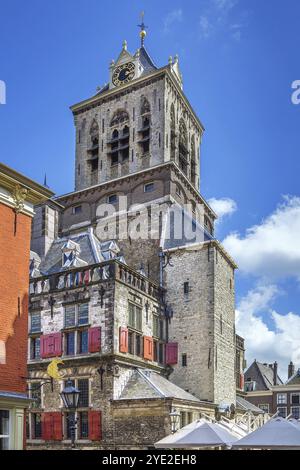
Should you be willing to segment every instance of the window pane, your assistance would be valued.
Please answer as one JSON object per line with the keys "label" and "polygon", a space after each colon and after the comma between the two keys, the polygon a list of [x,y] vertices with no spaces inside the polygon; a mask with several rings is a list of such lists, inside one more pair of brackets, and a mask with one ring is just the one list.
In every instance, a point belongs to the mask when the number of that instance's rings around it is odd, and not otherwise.
{"label": "window pane", "polygon": [[39,312],[34,312],[36,313],[32,313],[30,317],[31,317],[31,327],[30,329],[31,333],[41,332],[41,313]]}
{"label": "window pane", "polygon": [[37,413],[33,413],[35,414],[32,414],[32,424],[33,430],[32,428],[33,433],[32,438],[35,439],[41,439],[42,434],[41,415]]}
{"label": "window pane", "polygon": [[128,335],[128,350],[129,354],[134,354],[134,349],[133,338],[134,340],[133,336],[133,333],[129,332]]}
{"label": "window pane", "polygon": [[90,323],[89,322],[88,308],[88,304],[80,304],[78,308],[78,325],[82,325]]}
{"label": "window pane", "polygon": [[72,435],[75,431],[74,427],[75,413],[73,412],[69,413],[65,413],[65,432],[66,436],[64,436],[68,439],[71,439]]}
{"label": "window pane", "polygon": [[80,391],[78,407],[88,407],[89,405],[89,380],[87,379],[81,379],[79,380],[78,381],[78,390]]}
{"label": "window pane", "polygon": [[79,353],[87,353],[88,351],[88,331],[83,331],[79,332]]}
{"label": "window pane", "polygon": [[41,384],[37,382],[33,382],[35,383],[31,383],[30,388],[30,395],[33,400],[34,400],[31,405],[32,408],[40,408],[41,406]]}
{"label": "window pane", "polygon": [[300,395],[298,394],[292,394],[291,399],[292,404],[300,404]]}
{"label": "window pane", "polygon": [[79,438],[82,439],[87,439],[89,436],[88,417],[88,412],[80,412],[79,415]]}
{"label": "window pane", "polygon": [[74,355],[75,353],[75,332],[71,332],[67,334],[66,333],[65,339],[66,337],[66,355]]}
{"label": "window pane", "polygon": [[71,306],[69,306],[65,307],[65,328],[75,326],[75,306],[73,305]]}
{"label": "window pane", "polygon": [[30,348],[30,358],[33,359],[39,359],[40,357],[40,338],[33,338],[31,339]]}
{"label": "window pane", "polygon": [[131,303],[129,303],[129,316],[128,323],[131,327],[135,328],[135,306]]}
{"label": "window pane", "polygon": [[153,336],[158,337],[159,333],[158,332],[158,327],[159,321],[157,316],[153,315]]}
{"label": "window pane", "polygon": [[142,340],[141,336],[137,335],[136,336],[136,343],[135,354],[138,356],[142,355],[141,354],[141,338]]}
{"label": "window pane", "polygon": [[136,312],[136,329],[141,330],[142,330],[142,310],[141,308],[136,306],[135,308]]}
{"label": "window pane", "polygon": [[284,418],[286,418],[287,414],[287,410],[286,407],[279,407],[277,408],[278,414],[278,416]]}
{"label": "window pane", "polygon": [[292,407],[291,411],[292,413],[292,417],[298,420],[300,419],[300,407]]}

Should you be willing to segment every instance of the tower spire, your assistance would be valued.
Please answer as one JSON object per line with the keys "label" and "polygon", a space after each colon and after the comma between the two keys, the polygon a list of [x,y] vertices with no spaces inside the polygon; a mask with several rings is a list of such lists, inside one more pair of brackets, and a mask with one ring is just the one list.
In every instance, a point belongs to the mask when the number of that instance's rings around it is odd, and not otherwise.
{"label": "tower spire", "polygon": [[145,46],[144,45],[145,38],[147,34],[146,29],[149,28],[145,25],[144,20],[144,16],[145,14],[143,10],[141,13],[141,24],[138,25],[138,26],[140,29],[141,47]]}

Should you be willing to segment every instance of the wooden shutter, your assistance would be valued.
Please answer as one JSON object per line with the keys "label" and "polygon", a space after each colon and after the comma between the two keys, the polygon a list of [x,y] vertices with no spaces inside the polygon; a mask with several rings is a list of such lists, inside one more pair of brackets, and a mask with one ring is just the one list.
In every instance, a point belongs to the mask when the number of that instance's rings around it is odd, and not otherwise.
{"label": "wooden shutter", "polygon": [[88,331],[88,340],[89,352],[92,353],[99,352],[101,349],[101,328],[99,327],[93,327],[95,328],[90,328]]}
{"label": "wooden shutter", "polygon": [[101,411],[97,411],[91,410],[88,412],[89,430],[89,440],[94,441],[98,441],[102,439],[102,430],[101,415]]}
{"label": "wooden shutter", "polygon": [[152,362],[153,358],[153,339],[152,337],[144,336],[144,359],[151,360]]}
{"label": "wooden shutter", "polygon": [[174,365],[178,363],[178,343],[167,343],[166,346],[166,364],[170,365]]}
{"label": "wooden shutter", "polygon": [[240,375],[240,389],[243,390],[244,390],[244,375],[242,372]]}
{"label": "wooden shutter", "polygon": [[120,327],[119,334],[119,351],[123,353],[127,353],[128,351],[128,329],[123,327]]}
{"label": "wooden shutter", "polygon": [[62,334],[60,333],[54,333],[56,334],[43,335],[41,336],[40,343],[41,345],[40,354],[42,358],[48,358],[52,357],[61,356],[62,354]]}
{"label": "wooden shutter", "polygon": [[42,414],[42,439],[48,441],[56,440],[61,441],[63,437],[62,432],[62,414],[59,412],[46,412]]}

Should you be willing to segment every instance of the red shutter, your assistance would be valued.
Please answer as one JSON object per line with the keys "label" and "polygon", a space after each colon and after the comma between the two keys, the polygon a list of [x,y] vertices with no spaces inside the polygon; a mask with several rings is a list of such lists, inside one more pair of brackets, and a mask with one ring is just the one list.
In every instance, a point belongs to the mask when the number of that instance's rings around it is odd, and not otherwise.
{"label": "red shutter", "polygon": [[52,436],[52,414],[50,413],[43,413],[42,416],[42,439],[48,441],[46,440],[51,440]]}
{"label": "red shutter", "polygon": [[151,337],[145,336],[144,339],[144,359],[151,360],[152,362],[153,358],[153,338]]}
{"label": "red shutter", "polygon": [[61,333],[54,333],[56,334],[42,335],[41,338],[41,349],[40,354],[42,358],[48,358],[62,355],[62,337]]}
{"label": "red shutter", "polygon": [[166,346],[166,364],[170,365],[174,365],[178,363],[178,343],[167,343]]}
{"label": "red shutter", "polygon": [[42,358],[46,357],[45,354],[46,354],[46,350],[45,337],[43,334],[40,338],[40,357]]}
{"label": "red shutter", "polygon": [[244,390],[244,375],[242,372],[240,375],[240,389],[243,390]]}
{"label": "red shutter", "polygon": [[127,353],[128,351],[128,329],[123,327],[120,327],[119,334],[119,351],[123,353]]}
{"label": "red shutter", "polygon": [[99,327],[93,327],[95,328],[90,328],[88,331],[88,340],[89,352],[92,353],[99,352],[101,349],[101,328]]}
{"label": "red shutter", "polygon": [[50,441],[54,440],[61,441],[63,437],[62,432],[62,414],[59,412],[47,412],[42,414],[42,439]]}
{"label": "red shutter", "polygon": [[98,441],[102,439],[102,434],[101,415],[101,411],[97,411],[91,410],[88,412],[89,422],[89,440],[96,441]]}

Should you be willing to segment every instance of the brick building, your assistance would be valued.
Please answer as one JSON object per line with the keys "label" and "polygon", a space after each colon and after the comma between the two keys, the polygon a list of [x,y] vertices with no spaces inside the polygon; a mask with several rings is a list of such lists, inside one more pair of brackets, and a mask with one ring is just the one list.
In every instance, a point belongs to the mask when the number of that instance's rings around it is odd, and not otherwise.
{"label": "brick building", "polygon": [[29,284],[28,279],[28,267],[30,251],[31,225],[33,214],[33,205],[38,203],[53,195],[50,191],[4,165],[0,163],[0,267],[2,276],[0,300],[0,449],[21,449],[23,444],[24,410],[28,405],[26,389],[27,363],[27,337]]}
{"label": "brick building", "polygon": [[[178,57],[170,58],[167,66],[157,68],[143,45],[144,36],[142,31],[142,44],[134,54],[128,53],[126,41],[117,60],[110,63],[110,82],[98,90],[96,95],[71,107],[75,119],[76,136],[75,191],[38,206],[33,226],[30,301],[29,352],[30,392],[35,401],[28,420],[28,445],[32,448],[63,448],[69,446],[70,434],[68,412],[58,396],[67,378],[71,378],[80,391],[76,440],[81,448],[148,447],[170,432],[170,412],[175,406],[180,412],[182,425],[206,413],[214,415],[217,409],[239,409],[236,399],[236,345],[234,307],[234,279],[235,263],[214,236],[215,214],[200,193],[200,146],[204,129],[183,92]],[[64,362],[58,366],[62,379],[55,382],[53,393],[49,384],[39,385],[45,380],[49,363],[55,356]],[[193,233],[177,230],[189,225]]]}
{"label": "brick building", "polygon": [[284,383],[278,375],[278,366],[276,362],[273,364],[264,364],[254,361],[245,373],[245,388],[247,400],[271,415],[277,414],[283,417],[290,416],[298,420],[300,419],[300,368],[296,371],[293,363],[291,362],[288,367],[288,380]]}

